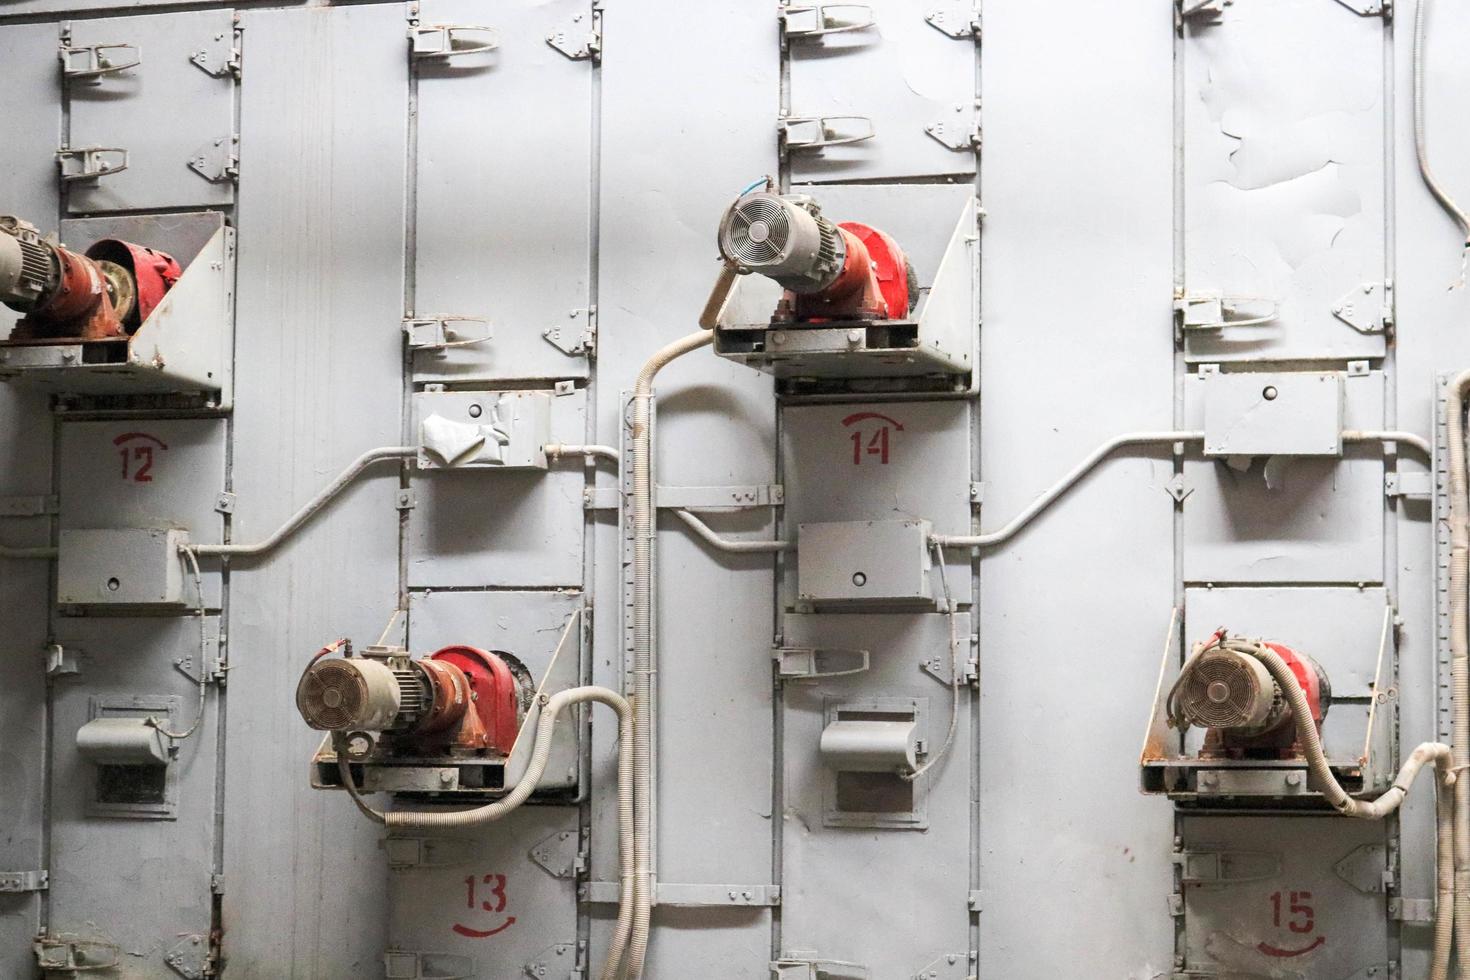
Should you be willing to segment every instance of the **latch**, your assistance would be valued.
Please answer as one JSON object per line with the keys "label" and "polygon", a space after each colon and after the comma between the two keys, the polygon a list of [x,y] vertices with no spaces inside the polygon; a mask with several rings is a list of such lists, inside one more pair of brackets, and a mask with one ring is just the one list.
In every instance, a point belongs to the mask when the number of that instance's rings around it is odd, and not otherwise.
{"label": "latch", "polygon": [[792,950],[783,954],[780,959],[770,962],[772,980],[869,980],[870,974],[867,967],[858,963],[817,957],[816,951]]}
{"label": "latch", "polygon": [[211,77],[220,78],[240,75],[240,51],[235,30],[216,32],[190,56],[189,60]]}
{"label": "latch", "polygon": [[870,651],[858,649],[830,649],[780,646],[773,649],[773,656],[778,666],[778,676],[784,680],[808,680],[850,675],[868,670],[870,665]]}
{"label": "latch", "polygon": [[33,943],[33,951],[43,975],[64,974],[73,975],[83,972],[110,970],[118,966],[120,947],[116,944],[100,940],[88,940],[69,935],[55,935],[45,934],[36,938]]}
{"label": "latch", "polygon": [[1392,283],[1362,283],[1337,300],[1332,307],[1333,316],[1360,333],[1367,335],[1384,333],[1393,321],[1393,300]]}
{"label": "latch", "polygon": [[423,26],[416,25],[409,27],[409,36],[411,43],[411,57],[416,60],[443,59],[492,51],[500,47],[500,35],[497,29],[485,26],[455,25],[440,24]]}
{"label": "latch", "polygon": [[1281,873],[1282,868],[1280,855],[1268,852],[1197,850],[1180,850],[1173,855],[1173,862],[1181,867],[1181,882],[1187,884],[1228,884],[1269,879]]}
{"label": "latch", "polygon": [[574,309],[570,311],[569,318],[574,321],[582,319],[582,325],[580,331],[575,321],[564,330],[561,325],[550,327],[542,332],[542,338],[568,356],[583,356],[594,357],[596,353],[597,331],[597,311],[595,307],[584,309]]}
{"label": "latch", "polygon": [[[1174,308],[1184,330],[1217,330],[1227,327],[1259,326],[1274,322],[1279,314],[1279,304],[1272,300],[1252,297],[1225,296],[1214,290],[1190,291],[1175,299]],[[1251,309],[1259,305],[1262,309]]]}
{"label": "latch", "polygon": [[128,151],[123,148],[93,147],[58,150],[56,155],[60,169],[61,180],[66,183],[90,181],[128,169],[129,160]]}
{"label": "latch", "polygon": [[392,870],[406,870],[420,868],[437,868],[450,867],[467,863],[473,856],[472,843],[466,839],[431,837],[395,837],[384,838],[381,845],[386,853],[388,866]]}
{"label": "latch", "polygon": [[[447,315],[433,318],[406,318],[401,322],[410,351],[432,350],[441,351],[451,348],[466,347],[485,343],[493,339],[493,327],[485,318],[457,315]],[[473,336],[455,324],[476,323],[482,328]]]}
{"label": "latch", "polygon": [[238,179],[238,134],[231,134],[215,138],[194,151],[188,163],[189,168],[211,183],[232,183]]}
{"label": "latch", "polygon": [[872,118],[852,115],[848,116],[791,116],[781,120],[779,131],[782,146],[787,150],[819,150],[824,147],[851,144],[871,139],[876,135]]}
{"label": "latch", "polygon": [[77,80],[95,80],[107,75],[118,73],[141,65],[141,49],[133,44],[118,42],[81,45],[60,44],[58,53],[64,79],[68,81]]}
{"label": "latch", "polygon": [[934,139],[950,149],[958,151],[974,149],[980,146],[982,138],[977,119],[976,107],[972,104],[958,103],[953,106],[953,115],[939,119],[925,126],[925,132]]}
{"label": "latch", "polygon": [[585,856],[581,846],[580,834],[574,830],[566,830],[551,835],[535,844],[529,852],[530,859],[554,878],[563,879],[573,878],[586,868]]}
{"label": "latch", "polygon": [[49,886],[49,872],[45,870],[34,870],[32,871],[20,871],[0,872],[0,893],[23,893],[45,891]]}
{"label": "latch", "polygon": [[819,4],[788,6],[781,11],[781,22],[784,36],[789,39],[817,37],[829,34],[863,30],[874,26],[876,22],[872,7],[865,4]]}
{"label": "latch", "polygon": [[475,961],[471,957],[448,953],[409,951],[388,951],[384,953],[385,980],[472,980],[477,974]]}
{"label": "latch", "polygon": [[981,37],[981,17],[974,0],[949,0],[949,2],[930,10],[925,17],[926,22],[953,39],[977,38]]}
{"label": "latch", "polygon": [[590,15],[581,12],[574,14],[569,25],[551,32],[546,39],[548,44],[571,60],[591,60],[595,63],[600,60],[602,37],[600,26],[600,12],[594,9],[588,21],[584,22],[584,18]]}

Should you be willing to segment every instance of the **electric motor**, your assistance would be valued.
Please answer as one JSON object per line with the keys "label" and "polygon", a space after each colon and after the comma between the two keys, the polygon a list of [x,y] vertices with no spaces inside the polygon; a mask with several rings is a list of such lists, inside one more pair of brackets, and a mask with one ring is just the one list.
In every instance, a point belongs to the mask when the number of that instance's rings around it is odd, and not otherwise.
{"label": "electric motor", "polygon": [[1277,654],[1288,666],[1304,693],[1315,724],[1321,725],[1330,702],[1330,683],[1318,662],[1283,645],[1224,639],[1218,635],[1203,651],[1191,658],[1170,694],[1170,717],[1177,728],[1194,726],[1211,730],[1218,737],[1237,745],[1251,740],[1253,747],[1266,747],[1265,742],[1273,740],[1288,748],[1295,737],[1290,703],[1264,663],[1249,651],[1263,646]]}
{"label": "electric motor", "polygon": [[396,669],[382,659],[357,657],[349,659],[323,659],[312,664],[301,677],[296,694],[297,707],[310,727],[328,731],[391,731],[411,727],[430,700],[429,683],[422,670],[408,661]]}
{"label": "electric motor", "polygon": [[722,256],[741,271],[761,273],[795,293],[815,293],[831,285],[843,270],[846,248],[844,237],[836,226],[822,216],[817,204],[806,196],[784,196],[762,191],[744,195],[731,205],[720,224],[718,239]]}
{"label": "electric motor", "polygon": [[28,312],[56,287],[60,272],[53,248],[43,241],[38,231],[33,225],[11,216],[0,216],[0,302],[22,312]]}

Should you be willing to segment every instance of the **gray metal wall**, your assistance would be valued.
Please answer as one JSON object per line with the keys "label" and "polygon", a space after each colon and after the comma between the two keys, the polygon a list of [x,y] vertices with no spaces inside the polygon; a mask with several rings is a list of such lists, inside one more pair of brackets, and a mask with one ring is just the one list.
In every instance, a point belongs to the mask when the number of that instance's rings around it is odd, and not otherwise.
{"label": "gray metal wall", "polygon": [[[1200,365],[1239,371],[1348,370],[1352,424],[1433,434],[1437,376],[1470,363],[1456,230],[1418,183],[1411,138],[1408,10],[1394,20],[1347,0],[1242,0],[1180,25],[1171,0],[986,4],[982,45],[968,4],[873,0],[871,29],[785,41],[774,3],[601,0],[260,5],[8,0],[0,5],[0,207],[52,230],[64,216],[219,211],[238,232],[234,410],[184,416],[53,412],[44,396],[0,386],[0,542],[42,545],[59,529],[143,513],[188,525],[197,540],[257,540],[361,451],[409,437],[411,396],[431,383],[476,390],[556,388],[555,439],[619,445],[627,388],[653,350],[692,329],[717,270],[714,232],[722,207],[763,173],[817,196],[830,216],[882,226],[908,247],[927,286],[969,192],[981,201],[978,397],[778,400],[769,377],[699,351],[660,376],[657,477],[665,488],[783,486],[785,504],[705,515],[732,537],[795,536],[799,523],[916,515],[949,535],[998,526],[1111,435],[1194,426]],[[1371,449],[1301,467],[1280,492],[1214,461],[1143,450],[1114,457],[1016,539],[971,561],[951,550],[947,570],[979,681],[962,689],[958,748],[920,786],[924,819],[906,827],[831,825],[817,740],[830,705],[880,697],[920,702],[931,743],[942,738],[950,690],[923,669],[947,644],[942,613],[817,613],[794,602],[794,561],[713,552],[667,513],[659,518],[659,905],[648,976],[744,978],[807,977],[802,960],[858,963],[873,980],[1421,976],[1429,929],[1390,916],[1390,900],[1432,894],[1432,805],[1421,791],[1398,822],[1364,827],[1327,817],[1191,814],[1138,792],[1138,752],[1163,653],[1217,628],[1297,631],[1314,643],[1360,642],[1332,602],[1395,608],[1398,743],[1411,745],[1440,731],[1432,509],[1383,490],[1425,461]],[[544,473],[415,475],[410,509],[390,468],[366,477],[272,558],[209,571],[207,627],[229,682],[211,689],[204,731],[180,753],[174,818],[130,821],[90,811],[74,737],[96,698],[173,697],[187,720],[194,688],[174,663],[197,645],[194,619],[59,614],[47,563],[0,560],[0,871],[49,870],[48,890],[0,895],[0,976],[33,976],[37,932],[118,944],[118,977],[169,978],[178,944],[218,938],[224,978],[383,977],[385,950],[419,954],[424,976],[579,978],[601,967],[617,880],[613,726],[595,714],[582,745],[580,796],[420,850],[453,858],[389,864],[380,834],[339,794],[310,789],[306,764],[316,743],[291,701],[304,658],[333,637],[390,635],[422,653],[448,643],[533,645],[576,607],[586,612],[580,676],[616,688],[625,681],[617,509],[590,507],[618,484],[607,467],[565,460]],[[1429,40],[1432,154],[1450,187],[1470,195],[1469,68],[1456,56],[1470,13],[1438,3]],[[1210,289],[1280,302],[1267,333],[1176,336],[1175,295]],[[62,85],[55,51],[64,29],[73,42],[133,42],[144,51],[135,75]],[[779,647],[868,648],[873,666],[855,677],[782,683],[771,664]],[[1315,957],[1281,965],[1253,956],[1254,943],[1301,937],[1271,918],[1270,894],[1313,891]],[[174,446],[148,491],[115,485],[108,439],[144,425]],[[822,152],[782,152],[782,117],[866,116],[876,138]],[[496,52],[441,61],[410,59],[409,29],[442,23],[497,29]],[[494,340],[441,355],[405,352],[402,319],[486,318]],[[1394,336],[1356,332],[1330,311],[1347,283],[1393,283]],[[1179,873],[1189,855],[1265,851],[1281,868],[1265,881],[1193,883]],[[62,191],[54,152],[84,145],[129,146],[130,172]],[[856,403],[901,421],[890,461],[853,464],[844,419]],[[205,181],[185,165],[191,152],[238,134],[238,180]],[[238,31],[240,77],[202,72],[187,58]],[[546,41],[597,29],[602,56],[570,58]],[[568,353],[542,335],[573,338],[595,324],[595,350]],[[504,889],[496,910],[466,896],[466,878]],[[1356,853],[1380,887],[1337,869]]]}

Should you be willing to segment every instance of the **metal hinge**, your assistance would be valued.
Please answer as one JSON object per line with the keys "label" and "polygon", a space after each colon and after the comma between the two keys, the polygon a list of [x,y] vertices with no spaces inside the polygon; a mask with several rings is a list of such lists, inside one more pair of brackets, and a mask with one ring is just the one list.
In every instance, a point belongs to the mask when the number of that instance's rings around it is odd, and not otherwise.
{"label": "metal hinge", "polygon": [[1391,328],[1393,320],[1393,291],[1391,282],[1383,283],[1362,283],[1337,300],[1332,307],[1332,313],[1338,319],[1360,333],[1370,335],[1383,333]]}
{"label": "metal hinge", "polygon": [[59,644],[50,644],[45,649],[45,672],[48,677],[54,677],[79,674],[80,670],[76,652],[65,648]]}
{"label": "metal hinge", "polygon": [[61,975],[74,976],[81,972],[104,971],[118,967],[120,947],[116,944],[100,940],[88,940],[69,935],[42,934],[33,941],[33,951],[40,969],[48,977]]}
{"label": "metal hinge", "polygon": [[778,666],[778,676],[784,680],[800,680],[823,679],[860,673],[870,668],[870,651],[858,649],[832,649],[778,646],[773,649],[773,656]]}
{"label": "metal hinge", "polygon": [[572,60],[591,60],[594,64],[600,62],[602,49],[601,14],[599,9],[594,8],[590,15],[580,12],[573,15],[569,24],[548,34],[546,40],[549,45]]}
{"label": "metal hinge", "polygon": [[213,183],[234,183],[239,177],[238,134],[230,134],[215,138],[196,149],[188,162],[188,166],[207,181]]}
{"label": "metal hinge", "polygon": [[1434,899],[1414,899],[1397,897],[1388,899],[1389,919],[1397,921],[1424,924],[1432,922],[1434,917]]}
{"label": "metal hinge", "polygon": [[1393,12],[1393,0],[1337,0],[1338,3],[1360,16],[1380,16],[1386,19],[1391,19]]}
{"label": "metal hinge", "polygon": [[579,962],[577,943],[559,943],[543,949],[523,966],[523,976],[539,980],[579,980],[584,975]]}
{"label": "metal hinge", "polygon": [[1206,24],[1215,24],[1220,22],[1224,12],[1224,8],[1231,4],[1234,0],[1176,0],[1176,9],[1178,18],[1182,21],[1201,21]]}
{"label": "metal hinge", "polygon": [[582,321],[581,330],[576,329],[578,325],[575,321],[567,327],[565,334],[562,325],[550,327],[542,332],[543,339],[568,356],[579,356],[596,357],[598,322],[596,306],[584,309],[572,309],[568,315],[569,319]]}
{"label": "metal hinge", "polygon": [[867,980],[870,976],[868,968],[862,964],[819,957],[815,951],[792,950],[783,954],[781,958],[770,962],[772,980]]}
{"label": "metal hinge", "polygon": [[976,108],[973,104],[958,103],[953,106],[954,116],[939,119],[925,126],[925,132],[931,137],[945,146],[956,151],[975,149],[981,145],[982,135],[978,123]]}
{"label": "metal hinge", "polygon": [[210,883],[210,888],[211,894],[218,895],[224,895],[226,883],[225,875],[221,873],[211,874]]}
{"label": "metal hinge", "polygon": [[782,148],[788,151],[807,150],[819,150],[825,147],[851,144],[871,139],[876,135],[872,118],[864,116],[850,115],[846,116],[791,116],[783,118],[779,125],[779,136]]}
{"label": "metal hinge", "polygon": [[391,950],[384,953],[384,980],[472,980],[476,975],[476,964],[472,957],[448,953]]}
{"label": "metal hinge", "polygon": [[[441,351],[451,348],[472,346],[485,343],[493,339],[493,327],[485,318],[459,315],[448,315],[434,318],[403,318],[402,326],[410,351],[434,350]],[[463,323],[479,323],[483,329],[477,336],[467,336],[463,330],[455,325]]]}
{"label": "metal hinge", "polygon": [[136,45],[120,42],[72,45],[64,40],[59,46],[58,54],[64,80],[95,80],[107,75],[118,73],[141,65],[141,49]]}
{"label": "metal hinge", "polygon": [[93,147],[72,149],[64,148],[58,150],[56,155],[60,169],[60,179],[65,183],[96,180],[101,177],[118,173],[128,169],[129,161],[128,151],[123,147]]}
{"label": "metal hinge", "polygon": [[979,39],[982,33],[980,13],[974,0],[950,0],[943,5],[930,10],[925,17],[926,22],[948,36],[955,39],[974,38]]}
{"label": "metal hinge", "polygon": [[0,893],[23,893],[45,891],[49,885],[49,872],[45,870],[35,870],[33,871],[16,871],[0,872]]}
{"label": "metal hinge", "polygon": [[872,7],[865,4],[844,4],[788,5],[780,13],[783,36],[788,39],[818,37],[829,34],[862,30],[875,26],[876,21]]}
{"label": "metal hinge", "polygon": [[912,975],[910,980],[975,980],[975,975],[970,968],[972,963],[979,959],[974,952],[941,954],[928,964]]}
{"label": "metal hinge", "polygon": [[573,878],[586,869],[587,854],[582,845],[580,834],[575,830],[566,830],[551,835],[536,843],[529,852],[530,859],[554,878],[563,879]]}
{"label": "metal hinge", "polygon": [[443,24],[431,25],[415,25],[410,26],[408,34],[411,43],[410,56],[416,60],[440,60],[492,51],[500,47],[500,35],[498,30],[489,26]]}
{"label": "metal hinge", "polygon": [[189,60],[212,78],[239,77],[241,69],[241,52],[238,44],[239,30],[217,31],[208,42],[192,53]]}
{"label": "metal hinge", "polygon": [[186,980],[202,980],[212,974],[211,952],[207,937],[201,934],[185,935],[180,941],[170,948],[164,957],[165,963],[173,970]]}

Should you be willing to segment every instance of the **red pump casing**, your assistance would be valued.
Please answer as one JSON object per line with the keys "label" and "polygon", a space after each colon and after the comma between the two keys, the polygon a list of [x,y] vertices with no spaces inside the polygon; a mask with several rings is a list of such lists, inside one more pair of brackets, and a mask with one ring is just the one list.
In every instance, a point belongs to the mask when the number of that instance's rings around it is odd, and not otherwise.
{"label": "red pump casing", "polygon": [[504,659],[491,652],[468,646],[457,645],[443,648],[423,659],[426,667],[429,663],[455,668],[468,682],[470,710],[464,717],[463,733],[460,740],[477,743],[475,747],[488,749],[502,755],[509,755],[518,735],[521,720],[520,703],[520,685],[514,673]]}
{"label": "red pump casing", "polygon": [[788,292],[785,299],[793,308],[797,321],[816,322],[849,319],[874,320],[895,320],[907,318],[911,305],[909,265],[905,253],[893,238],[880,230],[858,222],[841,222],[836,226],[844,241],[845,253],[843,267],[831,284],[817,292],[802,294]]}

